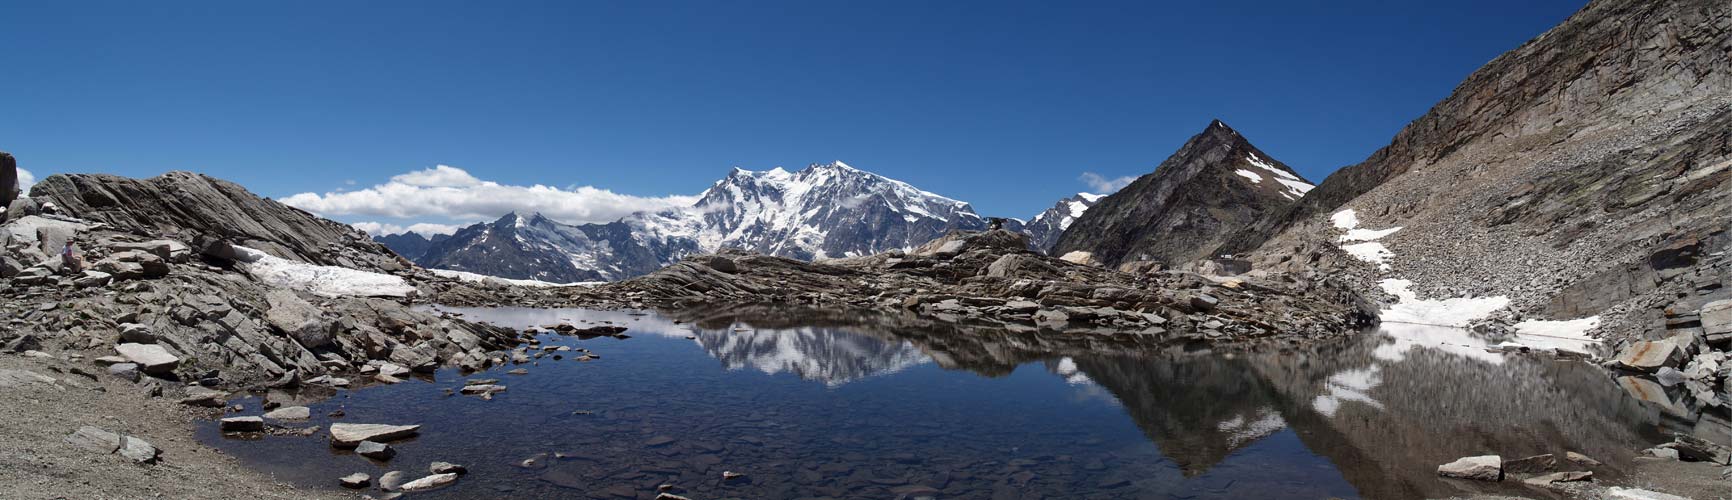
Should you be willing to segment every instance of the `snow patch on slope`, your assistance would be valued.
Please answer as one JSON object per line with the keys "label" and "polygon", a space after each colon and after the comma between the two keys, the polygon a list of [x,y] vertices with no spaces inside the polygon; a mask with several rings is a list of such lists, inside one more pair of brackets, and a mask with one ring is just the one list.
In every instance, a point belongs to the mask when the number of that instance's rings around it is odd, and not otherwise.
{"label": "snow patch on slope", "polygon": [[404,297],[414,292],[415,288],[400,277],[335,266],[316,265],[276,257],[255,249],[239,246],[234,246],[246,272],[262,282],[275,286],[300,290],[327,297],[364,296]]}
{"label": "snow patch on slope", "polygon": [[1468,326],[1472,321],[1488,317],[1491,313],[1508,305],[1510,301],[1506,296],[1478,297],[1462,297],[1443,299],[1419,299],[1416,293],[1410,290],[1412,281],[1403,279],[1386,279],[1379,282],[1379,286],[1386,292],[1399,298],[1399,302],[1379,314],[1384,322],[1409,323],[1462,328]]}
{"label": "snow patch on slope", "polygon": [[429,269],[427,270],[438,276],[469,282],[484,282],[508,284],[521,286],[540,287],[588,286],[599,284],[604,282],[555,283],[537,280],[503,278],[469,272],[441,269]]}

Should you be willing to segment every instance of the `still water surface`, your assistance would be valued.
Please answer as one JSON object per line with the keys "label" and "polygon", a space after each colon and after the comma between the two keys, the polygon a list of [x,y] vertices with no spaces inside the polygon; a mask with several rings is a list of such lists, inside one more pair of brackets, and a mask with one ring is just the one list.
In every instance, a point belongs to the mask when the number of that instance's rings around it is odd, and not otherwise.
{"label": "still water surface", "polygon": [[[471,471],[454,486],[415,498],[652,498],[663,483],[692,498],[1413,498],[1488,493],[1549,496],[1510,481],[1498,484],[1438,479],[1435,466],[1467,455],[1500,454],[1508,458],[1576,450],[1608,463],[1595,476],[1615,483],[1637,450],[1660,441],[1653,412],[1626,396],[1601,371],[1582,363],[1488,354],[1463,330],[1392,326],[1339,343],[1255,352],[1220,352],[1180,346],[1139,346],[1039,332],[967,331],[904,316],[868,316],[748,308],[681,318],[579,310],[445,308],[474,319],[520,328],[563,322],[613,322],[630,327],[628,339],[545,336],[544,344],[587,348],[602,358],[585,362],[543,356],[534,365],[508,366],[466,376],[447,369],[428,379],[348,391],[312,403],[315,426],[334,422],[422,424],[421,436],[394,444],[399,454],[386,464],[328,447],[324,432],[314,437],[224,438],[211,423],[199,437],[288,482],[330,489],[342,475],[404,470],[413,480],[434,460],[463,464]],[[510,389],[491,400],[445,394],[469,378],[497,378]],[[722,471],[743,473],[739,480],[722,481]]]}

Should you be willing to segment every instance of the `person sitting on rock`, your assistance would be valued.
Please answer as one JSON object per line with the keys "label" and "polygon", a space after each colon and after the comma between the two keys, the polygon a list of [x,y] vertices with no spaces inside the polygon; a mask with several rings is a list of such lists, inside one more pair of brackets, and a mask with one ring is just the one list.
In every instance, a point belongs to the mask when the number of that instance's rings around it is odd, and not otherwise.
{"label": "person sitting on rock", "polygon": [[63,266],[71,273],[82,272],[82,262],[77,254],[73,243],[68,241],[65,245],[61,253]]}

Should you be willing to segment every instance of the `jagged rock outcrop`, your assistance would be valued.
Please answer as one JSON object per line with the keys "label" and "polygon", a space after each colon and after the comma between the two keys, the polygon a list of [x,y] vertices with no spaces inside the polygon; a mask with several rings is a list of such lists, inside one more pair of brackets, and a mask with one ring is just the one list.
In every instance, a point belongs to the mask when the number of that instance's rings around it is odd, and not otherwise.
{"label": "jagged rock outcrop", "polygon": [[49,176],[32,188],[33,199],[52,201],[67,215],[139,234],[177,239],[203,251],[212,242],[222,241],[263,251],[277,257],[315,264],[384,271],[404,269],[404,262],[356,229],[253,194],[237,184],[196,173],[177,171],[144,180],[103,174],[64,174]]}
{"label": "jagged rock outcrop", "polygon": [[1175,266],[1214,256],[1213,251],[1232,235],[1270,213],[1290,205],[1313,187],[1287,166],[1258,149],[1236,131],[1216,119],[1149,174],[1095,204],[1066,229],[1050,253],[1061,256],[1080,251],[1092,255],[1092,261],[1112,268],[1132,261],[1153,261]]}
{"label": "jagged rock outcrop", "polygon": [[1293,208],[1263,221],[1216,251],[1241,254],[1257,247],[1257,267],[1280,270],[1287,263],[1313,263],[1339,235],[1327,216],[1350,207],[1367,228],[1404,228],[1377,241],[1392,253],[1388,271],[1365,271],[1412,280],[1427,296],[1504,295],[1512,299],[1509,320],[1531,317],[1563,319],[1602,315],[1601,327],[1620,336],[1659,335],[1665,311],[1693,311],[1728,288],[1715,257],[1732,249],[1732,195],[1732,56],[1732,6],[1723,2],[1596,0],[1558,26],[1494,60],[1468,77],[1451,95],[1399,132],[1391,143],[1362,162],[1334,173]]}
{"label": "jagged rock outcrop", "polygon": [[[0,150],[0,207],[9,207],[12,201],[19,197],[19,176],[15,158],[10,154]],[[5,214],[0,213],[0,220],[5,220]]]}

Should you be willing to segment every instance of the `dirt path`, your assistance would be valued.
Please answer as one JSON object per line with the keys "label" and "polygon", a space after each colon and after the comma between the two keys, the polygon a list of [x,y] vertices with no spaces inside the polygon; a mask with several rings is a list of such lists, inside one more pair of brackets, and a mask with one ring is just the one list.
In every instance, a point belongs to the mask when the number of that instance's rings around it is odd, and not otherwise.
{"label": "dirt path", "polygon": [[[97,499],[120,498],[228,499],[238,498],[285,499],[355,498],[336,490],[310,491],[285,485],[197,442],[193,436],[196,416],[188,409],[166,398],[148,398],[141,387],[102,373],[95,373],[95,379],[68,371],[75,366],[91,373],[91,365],[0,353],[0,499]],[[89,451],[64,441],[68,435],[86,425],[142,439],[161,450],[155,464],[141,465],[123,455]]]}

